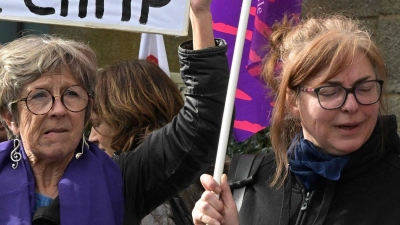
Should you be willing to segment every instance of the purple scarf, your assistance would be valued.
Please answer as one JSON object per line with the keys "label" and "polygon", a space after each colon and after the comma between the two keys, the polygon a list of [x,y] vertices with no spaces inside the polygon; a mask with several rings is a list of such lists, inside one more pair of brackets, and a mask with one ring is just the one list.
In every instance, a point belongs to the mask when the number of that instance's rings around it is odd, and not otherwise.
{"label": "purple scarf", "polygon": [[[83,155],[78,160],[74,157],[67,167],[58,185],[60,202],[60,216],[61,224],[66,225],[89,224],[120,225],[123,221],[123,193],[122,176],[119,167],[114,163],[110,157],[100,150],[93,144],[89,143],[89,150],[85,146]],[[31,224],[32,218],[32,213],[35,203],[35,182],[33,174],[22,144],[19,150],[22,156],[17,168],[13,170],[10,154],[14,147],[13,141],[1,142],[0,145],[0,224]],[[78,148],[80,152],[81,147],[79,144]]]}

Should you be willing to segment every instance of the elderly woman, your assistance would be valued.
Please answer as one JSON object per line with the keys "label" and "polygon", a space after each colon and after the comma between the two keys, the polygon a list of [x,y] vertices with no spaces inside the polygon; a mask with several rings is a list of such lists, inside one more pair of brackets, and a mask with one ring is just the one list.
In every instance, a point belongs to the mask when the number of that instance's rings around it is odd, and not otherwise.
{"label": "elderly woman", "polygon": [[123,211],[122,178],[117,166],[93,144],[87,143],[84,138],[83,131],[89,116],[93,92],[92,84],[95,79],[97,67],[95,55],[89,47],[80,43],[49,37],[36,37],[32,36],[16,40],[2,48],[0,54],[0,96],[1,114],[13,140],[0,144],[0,179],[8,185],[1,185],[0,194],[2,200],[1,205],[0,224],[45,224],[49,220],[55,223],[70,224],[74,223],[92,224],[98,220],[111,224],[121,224]]}
{"label": "elderly woman", "polygon": [[120,155],[117,166],[109,156],[99,149],[96,145],[86,141],[83,135],[84,129],[89,117],[97,68],[95,55],[89,47],[80,43],[47,36],[31,36],[15,40],[3,47],[0,51],[0,113],[12,140],[0,144],[0,224],[123,224],[138,224],[142,218],[159,205],[185,188],[197,177],[208,168],[214,158],[217,147],[228,78],[228,71],[225,42],[213,39],[211,15],[208,8],[202,6],[202,1],[192,0],[191,14],[194,40],[183,43],[179,49],[183,80],[188,86],[184,106],[173,121],[150,135],[135,151]]}
{"label": "elderly woman", "polygon": [[[200,179],[207,190],[197,203],[192,215],[196,224],[299,224],[349,224],[399,224],[400,194],[400,139],[397,133],[397,122],[395,116],[386,115],[385,97],[387,80],[386,69],[382,54],[366,29],[361,27],[357,21],[337,15],[318,18],[305,19],[295,27],[286,19],[280,24],[276,24],[271,35],[271,51],[265,60],[264,77],[276,96],[270,134],[274,152],[264,157],[250,183],[237,208],[224,175],[219,186],[210,176],[205,175]],[[218,200],[211,191],[221,194]],[[277,63],[281,64],[282,71],[277,71]],[[234,188],[234,197],[238,193]]]}

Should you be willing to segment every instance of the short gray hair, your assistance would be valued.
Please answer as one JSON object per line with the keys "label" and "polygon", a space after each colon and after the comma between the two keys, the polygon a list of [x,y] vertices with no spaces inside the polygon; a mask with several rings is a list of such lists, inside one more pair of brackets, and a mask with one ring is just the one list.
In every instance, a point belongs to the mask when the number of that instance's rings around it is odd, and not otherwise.
{"label": "short gray hair", "polygon": [[[28,35],[5,44],[0,50],[0,111],[11,113],[15,122],[18,122],[18,115],[15,107],[8,104],[19,97],[23,85],[28,84],[40,78],[42,74],[50,72],[69,72],[75,77],[79,84],[93,96],[96,78],[97,66],[97,61],[94,51],[87,45],[77,41],[64,39],[49,35]],[[89,110],[87,110],[85,122],[89,119]]]}

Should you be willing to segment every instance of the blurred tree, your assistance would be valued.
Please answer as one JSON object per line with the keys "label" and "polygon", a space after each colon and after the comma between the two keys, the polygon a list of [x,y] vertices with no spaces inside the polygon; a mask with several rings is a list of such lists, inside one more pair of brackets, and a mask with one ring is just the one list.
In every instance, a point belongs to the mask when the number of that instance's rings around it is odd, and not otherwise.
{"label": "blurred tree", "polygon": [[230,140],[228,146],[227,154],[231,157],[236,154],[266,154],[272,150],[269,132],[269,128],[268,127],[258,132],[258,133],[252,136],[248,139],[242,142],[236,142],[232,136],[231,134]]}

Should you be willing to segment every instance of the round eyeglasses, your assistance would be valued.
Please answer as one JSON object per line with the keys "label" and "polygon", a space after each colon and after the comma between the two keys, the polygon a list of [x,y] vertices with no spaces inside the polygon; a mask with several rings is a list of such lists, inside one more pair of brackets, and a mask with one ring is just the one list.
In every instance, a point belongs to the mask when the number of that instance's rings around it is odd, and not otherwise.
{"label": "round eyeglasses", "polygon": [[300,88],[301,91],[308,92],[316,92],[317,96],[320,106],[325,109],[330,110],[340,108],[345,102],[349,93],[353,94],[358,104],[363,105],[370,105],[378,102],[381,96],[382,90],[383,80],[368,80],[354,86],[351,88],[345,88],[341,86],[337,85],[332,85],[324,86],[316,88]]}
{"label": "round eyeglasses", "polygon": [[21,101],[25,102],[28,109],[32,114],[39,115],[43,115],[49,112],[53,106],[55,101],[55,97],[60,97],[62,103],[66,109],[72,112],[79,112],[84,110],[88,104],[90,95],[86,90],[81,87],[77,85],[73,85],[65,90],[60,96],[54,96],[47,90],[42,88],[34,89],[28,93],[27,97],[19,99],[10,103],[13,104]]}

